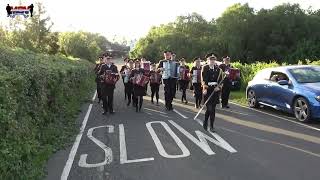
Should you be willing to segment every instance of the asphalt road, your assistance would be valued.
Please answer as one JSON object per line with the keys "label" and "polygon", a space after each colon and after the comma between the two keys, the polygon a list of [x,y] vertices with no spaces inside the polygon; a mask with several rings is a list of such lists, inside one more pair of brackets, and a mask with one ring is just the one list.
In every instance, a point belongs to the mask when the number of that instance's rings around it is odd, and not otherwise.
{"label": "asphalt road", "polygon": [[[77,120],[82,128],[74,142],[66,149],[58,152],[49,160],[47,166],[48,180],[64,179],[77,180],[95,179],[114,180],[191,180],[195,179],[202,180],[291,180],[315,180],[320,179],[319,167],[320,161],[320,130],[317,123],[313,126],[296,123],[291,118],[281,114],[271,115],[272,111],[258,111],[231,104],[231,109],[226,110],[218,108],[215,123],[216,133],[211,133],[203,130],[201,124],[205,114],[200,114],[197,120],[193,119],[197,111],[194,107],[192,93],[188,93],[189,105],[180,103],[181,92],[178,92],[174,104],[175,111],[165,111],[163,104],[157,106],[150,103],[150,97],[146,95],[142,112],[136,113],[133,107],[127,107],[124,98],[122,82],[118,81],[115,93],[114,103],[116,114],[103,116],[101,104],[97,104],[97,98],[90,104],[84,104]],[[163,86],[160,93],[163,100]]]}

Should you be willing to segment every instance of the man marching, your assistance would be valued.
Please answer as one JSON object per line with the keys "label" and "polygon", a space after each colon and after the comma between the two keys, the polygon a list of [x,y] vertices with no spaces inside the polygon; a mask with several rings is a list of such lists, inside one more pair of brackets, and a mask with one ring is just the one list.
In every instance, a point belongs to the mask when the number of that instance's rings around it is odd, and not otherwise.
{"label": "man marching", "polygon": [[146,94],[145,84],[148,82],[146,81],[145,81],[146,83],[142,83],[142,84],[139,82],[138,81],[142,79],[144,75],[144,69],[141,68],[141,64],[140,60],[137,59],[135,62],[135,67],[131,72],[130,79],[132,79],[133,83],[133,87],[134,103],[136,108],[136,112],[140,112],[142,107],[143,101],[143,96],[147,95]]}
{"label": "man marching", "polygon": [[194,58],[194,65],[191,70],[190,73],[190,75],[192,79],[192,85],[194,93],[195,101],[195,108],[201,108],[202,97],[203,93],[202,95],[201,75],[202,68],[201,65],[201,61],[199,57],[195,57],[197,58]]}
{"label": "man marching", "polygon": [[114,114],[113,105],[113,100],[115,85],[118,80],[119,80],[119,76],[117,66],[113,65],[111,61],[112,57],[110,54],[107,53],[103,55],[103,59],[105,64],[103,65],[102,66],[99,72],[100,77],[101,77],[105,80],[102,84],[102,92],[103,108],[104,110],[103,115],[106,115],[108,111],[110,114]]}
{"label": "man marching", "polygon": [[122,75],[124,80],[124,84],[126,95],[126,96],[128,100],[127,106],[129,106],[133,100],[133,84],[131,80],[130,81],[130,76],[132,71],[134,68],[134,63],[132,59],[129,59],[128,62],[128,66],[123,70]]}
{"label": "man marching", "polygon": [[215,112],[216,104],[218,103],[219,99],[219,91],[221,90],[222,82],[224,78],[222,77],[224,76],[222,71],[216,64],[215,66],[215,61],[217,58],[215,54],[211,53],[206,56],[209,65],[205,65],[202,70],[202,76],[203,92],[206,103],[205,105],[206,105],[205,119],[203,124],[203,128],[207,131],[208,124],[208,120],[210,117],[210,129],[213,133],[214,131],[214,126],[213,126],[215,118]]}
{"label": "man marching", "polygon": [[180,74],[179,83],[180,89],[182,90],[182,94],[181,101],[183,103],[188,104],[188,102],[186,96],[186,91],[188,87],[189,83],[189,68],[190,70],[189,66],[186,65],[186,62],[184,58],[182,58],[180,59],[179,74]]}
{"label": "man marching", "polygon": [[150,74],[150,79],[151,95],[151,103],[154,104],[154,96],[156,96],[156,104],[159,105],[159,87],[161,83],[161,75],[160,73],[156,71],[156,64],[152,64]]}
{"label": "man marching", "polygon": [[[128,63],[129,58],[125,58],[124,61],[124,65],[121,66],[120,73],[122,76],[122,80],[124,85],[125,85],[124,78],[125,77],[124,74],[125,69],[129,68],[128,67],[127,63]],[[127,94],[125,89],[124,91],[125,97],[125,101],[127,98]]]}
{"label": "man marching", "polygon": [[232,83],[231,79],[229,77],[229,71],[231,67],[232,69],[230,62],[230,57],[227,56],[223,58],[223,64],[220,65],[220,67],[226,75],[226,76],[223,83],[223,87],[221,93],[221,98],[222,108],[229,108],[228,104],[230,92],[231,91]]}
{"label": "man marching", "polygon": [[175,73],[175,69],[177,69],[177,65],[175,61],[174,63],[171,58],[172,54],[172,52],[170,51],[164,51],[164,57],[165,59],[160,61],[158,66],[158,70],[163,72],[162,76],[164,85],[165,104],[166,110],[170,111],[173,110],[172,102],[174,97],[174,93],[176,90],[176,86],[177,78]]}
{"label": "man marching", "polygon": [[96,65],[94,69],[96,76],[95,80],[97,87],[97,95],[99,100],[98,102],[99,104],[102,99],[101,88],[101,83],[102,79],[100,78],[99,74],[98,74],[104,62],[103,61],[103,57],[101,56],[99,57],[99,61]]}

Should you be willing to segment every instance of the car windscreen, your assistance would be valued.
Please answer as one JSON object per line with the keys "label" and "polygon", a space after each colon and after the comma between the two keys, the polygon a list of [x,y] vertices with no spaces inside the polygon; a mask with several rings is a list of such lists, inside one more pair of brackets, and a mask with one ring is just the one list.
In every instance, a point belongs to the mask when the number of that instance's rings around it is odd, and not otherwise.
{"label": "car windscreen", "polygon": [[291,69],[289,71],[299,84],[300,83],[311,83],[320,82],[320,67],[303,67],[299,68]]}

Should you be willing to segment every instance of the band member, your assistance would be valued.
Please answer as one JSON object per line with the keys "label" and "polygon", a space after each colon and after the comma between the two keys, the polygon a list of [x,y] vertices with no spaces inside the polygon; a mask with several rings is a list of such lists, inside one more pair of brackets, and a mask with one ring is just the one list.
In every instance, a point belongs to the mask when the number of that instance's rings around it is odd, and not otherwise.
{"label": "band member", "polygon": [[194,65],[191,70],[190,73],[190,75],[192,79],[192,85],[194,93],[195,101],[195,108],[201,108],[202,96],[203,96],[202,92],[201,77],[201,69],[202,71],[201,63],[201,59],[199,57],[195,57],[197,58],[194,58]]}
{"label": "band member", "polygon": [[174,97],[174,92],[176,91],[176,87],[177,77],[167,69],[167,67],[165,67],[165,64],[169,66],[169,65],[175,66],[176,67],[173,67],[169,70],[175,70],[173,69],[177,67],[176,66],[175,62],[173,62],[171,58],[172,54],[172,52],[170,51],[164,51],[164,57],[165,59],[160,61],[158,66],[158,70],[163,72],[162,78],[163,78],[164,87],[165,103],[166,110],[171,111],[169,110],[173,110],[172,102]]}
{"label": "band member", "polygon": [[[131,73],[134,68],[134,63],[132,59],[129,59],[128,62],[128,66],[125,66],[127,67],[123,70],[123,74],[124,84],[125,88],[126,96],[128,100],[127,106],[129,106],[133,100],[133,84],[131,80],[130,82],[130,77]],[[133,104],[134,106],[134,103]]]}
{"label": "band member", "polygon": [[[141,65],[145,64],[143,63],[148,63],[148,62],[145,57],[142,57],[141,60]],[[147,93],[148,91],[148,84],[146,84],[145,89],[147,95],[149,94]],[[150,70],[145,70],[145,75],[149,76],[149,72],[147,72],[151,70],[149,69]]]}
{"label": "band member", "polygon": [[[105,115],[109,111],[110,114],[114,114],[113,105],[113,98],[114,94],[115,84],[119,79],[119,76],[117,66],[113,65],[111,61],[112,57],[110,54],[107,53],[103,55],[104,65],[102,65],[100,70],[99,73],[100,77],[102,77],[106,80],[102,83],[102,93],[103,107],[104,111],[103,114]],[[109,81],[111,80],[112,82]]]}
{"label": "band member", "polygon": [[[122,80],[124,85],[125,85],[124,78],[125,77],[124,74],[124,70],[128,68],[128,64],[129,58],[124,58],[124,65],[121,66],[120,73],[122,76]],[[127,94],[125,89],[124,88],[125,101],[127,98]]]}
{"label": "band member", "polygon": [[230,57],[226,56],[227,57],[223,57],[223,64],[220,65],[220,67],[226,75],[225,80],[224,78],[223,86],[221,92],[221,100],[222,108],[229,108],[228,104],[230,92],[231,91],[232,83],[231,79],[229,77],[229,71],[231,67],[232,69],[230,62]]}
{"label": "band member", "polygon": [[182,93],[181,102],[187,104],[188,102],[186,98],[186,91],[188,87],[189,83],[189,72],[190,68],[186,65],[186,62],[184,58],[182,58],[180,59],[179,74],[180,74],[179,81],[180,88],[182,91]]}
{"label": "band member", "polygon": [[136,83],[136,77],[137,79],[140,75],[140,79],[144,74],[144,69],[141,68],[141,64],[140,60],[136,60],[135,63],[135,69],[132,70],[130,77],[132,79],[133,83],[133,87],[134,103],[136,108],[136,112],[140,112],[142,107],[143,101],[143,96],[147,95],[146,94],[145,88],[145,84],[141,85]]}
{"label": "band member", "polygon": [[98,74],[100,70],[102,65],[104,64],[103,59],[103,57],[101,56],[99,57],[99,61],[100,62],[96,63],[96,65],[94,69],[96,76],[95,80],[97,87],[97,93],[98,99],[98,103],[100,103],[102,99],[101,88],[101,86],[103,79],[100,78],[99,74]]}
{"label": "band member", "polygon": [[[221,69],[216,65],[215,64],[215,60],[217,59],[216,55],[212,53],[213,54],[208,54],[206,57],[209,65],[205,65],[202,70],[202,76],[203,92],[205,100],[206,102],[209,97],[210,97],[206,105],[205,119],[203,125],[204,129],[207,130],[208,124],[208,120],[210,117],[210,129],[213,133],[214,131],[214,126],[213,126],[215,118],[215,112],[216,104],[218,103],[219,99],[219,92],[221,89],[221,84],[223,80],[223,73]],[[209,96],[213,93],[211,97]]]}
{"label": "band member", "polygon": [[156,66],[156,64],[152,64],[151,68],[152,68],[150,72],[150,79],[151,95],[151,103],[154,104],[154,96],[156,96],[156,104],[159,105],[159,87],[161,83],[161,75],[158,71],[157,73]]}
{"label": "band member", "polygon": [[[176,98],[176,92],[179,88],[179,83],[180,82],[176,81],[175,88],[173,93],[173,97]],[[171,60],[175,62],[179,65],[179,63],[176,59],[176,55],[173,51],[172,53]]]}
{"label": "band member", "polygon": [[12,14],[11,10],[12,10],[11,6],[8,4],[7,3],[6,9],[7,13],[7,17],[8,17]]}

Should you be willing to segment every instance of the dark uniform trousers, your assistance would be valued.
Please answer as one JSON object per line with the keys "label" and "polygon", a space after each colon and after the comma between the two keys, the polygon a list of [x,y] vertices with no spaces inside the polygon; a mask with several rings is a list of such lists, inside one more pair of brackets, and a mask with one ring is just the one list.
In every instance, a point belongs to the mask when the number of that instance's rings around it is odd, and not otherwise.
{"label": "dark uniform trousers", "polygon": [[[215,114],[216,104],[218,103],[219,99],[219,90],[218,92],[214,92],[214,93],[206,105],[206,109],[207,107],[205,114],[205,120],[203,124],[204,129],[207,129],[208,125],[208,120],[210,117],[210,128],[213,128],[213,126],[215,119]],[[206,102],[208,98],[214,90],[214,87],[210,87],[207,89],[207,93],[204,97],[204,99]]]}
{"label": "dark uniform trousers", "polygon": [[174,94],[176,90],[176,85],[177,79],[175,78],[169,78],[167,79],[163,79],[164,85],[164,91],[166,107],[170,109],[171,107],[172,109],[172,103],[174,96]]}
{"label": "dark uniform trousers", "polygon": [[181,99],[183,102],[183,100],[187,101],[186,96],[186,90],[188,87],[189,81],[187,80],[179,80],[180,89],[182,90],[182,95]]}
{"label": "dark uniform trousers", "polygon": [[125,87],[126,95],[128,99],[128,104],[126,105],[130,105],[133,100],[133,84],[130,82],[126,83],[125,82]]}
{"label": "dark uniform trousers", "polygon": [[154,83],[150,83],[151,91],[151,102],[153,102],[154,96],[156,96],[156,100],[158,103],[159,97],[159,88],[160,84]]}
{"label": "dark uniform trousers", "polygon": [[195,98],[196,102],[196,106],[199,107],[201,105],[202,99],[202,94],[203,96],[202,92],[202,88],[201,83],[193,83],[194,93]]}
{"label": "dark uniform trousers", "polygon": [[102,88],[102,96],[103,104],[103,108],[105,112],[113,112],[113,99],[115,86],[113,85],[111,85],[103,83]]}
{"label": "dark uniform trousers", "polygon": [[223,85],[221,93],[221,99],[222,107],[224,107],[228,106],[229,97],[231,89],[232,83],[229,79],[230,78],[226,78],[223,83]]}

